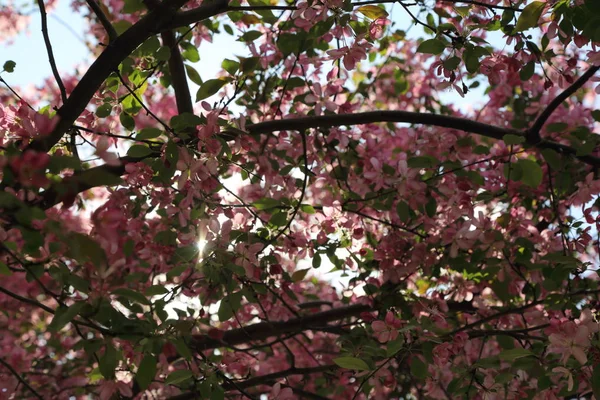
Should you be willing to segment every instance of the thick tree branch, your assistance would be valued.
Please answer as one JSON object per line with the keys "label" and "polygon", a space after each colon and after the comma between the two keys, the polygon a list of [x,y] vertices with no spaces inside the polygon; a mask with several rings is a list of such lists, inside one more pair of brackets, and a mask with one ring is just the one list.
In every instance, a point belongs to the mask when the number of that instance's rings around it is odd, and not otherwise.
{"label": "thick tree branch", "polygon": [[161,35],[164,45],[171,49],[171,54],[168,61],[168,65],[171,77],[171,82],[174,89],[177,107],[179,114],[186,113],[193,113],[193,107],[184,64],[174,32],[170,30],[162,33]]}
{"label": "thick tree branch", "polygon": [[[54,130],[48,135],[31,143],[29,149],[46,152],[52,148],[72,126],[74,122],[82,113],[93,96],[108,76],[117,69],[120,63],[148,38],[164,29],[175,20],[176,10],[185,4],[187,0],[174,0],[162,3],[156,9],[151,11],[138,22],[121,35],[105,49],[88,70],[73,91],[65,103],[57,112],[59,120]],[[226,8],[226,1],[220,0],[196,9],[198,20],[204,19],[218,14]]]}
{"label": "thick tree branch", "polygon": [[286,321],[272,321],[259,323],[241,328],[229,330],[225,332],[221,340],[213,339],[206,335],[195,335],[190,346],[198,351],[202,351],[222,347],[233,346],[254,341],[258,341],[288,333],[325,327],[328,323],[342,319],[356,316],[363,312],[370,311],[373,307],[361,304],[356,304],[320,312]]}
{"label": "thick tree branch", "polygon": [[556,97],[543,111],[536,120],[531,128],[526,132],[526,136],[529,143],[536,144],[542,140],[540,134],[540,132],[546,122],[557,108],[566,100],[584,85],[600,68],[600,66],[593,66],[571,85]]}

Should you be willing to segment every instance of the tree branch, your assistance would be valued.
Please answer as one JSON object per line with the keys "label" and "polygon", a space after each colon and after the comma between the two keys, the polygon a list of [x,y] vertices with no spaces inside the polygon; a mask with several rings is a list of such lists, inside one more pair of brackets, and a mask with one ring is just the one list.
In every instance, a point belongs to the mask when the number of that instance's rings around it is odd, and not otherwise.
{"label": "tree branch", "polygon": [[47,21],[47,15],[44,3],[44,0],[37,0],[38,5],[40,10],[41,18],[41,27],[42,33],[46,48],[51,69],[55,79],[60,91],[63,104],[65,104],[67,100],[67,96],[65,87],[63,83],[60,75],[58,71],[53,53],[52,45],[49,36]]}
{"label": "tree branch", "polygon": [[357,304],[329,310],[308,315],[286,321],[278,321],[264,322],[237,329],[233,329],[225,332],[221,340],[213,339],[206,335],[197,335],[193,336],[190,346],[198,351],[202,351],[222,347],[233,346],[254,341],[264,340],[270,337],[278,336],[282,334],[324,327],[327,323],[350,317],[356,316],[363,312],[370,311],[373,307],[361,304]]}
{"label": "tree branch", "polygon": [[[176,10],[185,4],[187,0],[175,0],[162,3],[156,9],[151,11],[139,21],[121,35],[105,49],[88,70],[73,91],[68,99],[57,112],[59,120],[53,131],[48,135],[31,143],[29,149],[46,152],[52,148],[72,126],[74,122],[80,115],[86,107],[90,100],[107,77],[118,68],[119,64],[149,37],[164,29],[175,20]],[[216,15],[225,9],[225,1],[220,1],[196,8],[198,19],[204,19]]]}
{"label": "tree branch", "polygon": [[19,374],[15,369],[2,358],[0,358],[0,364],[1,364],[10,371],[13,376],[31,392],[34,396],[35,397],[40,400],[43,400],[43,397],[22,377]]}
{"label": "tree branch", "polygon": [[161,35],[164,45],[171,49],[171,54],[168,61],[168,65],[171,77],[171,81],[175,94],[177,107],[179,114],[186,113],[193,113],[193,107],[184,64],[174,32],[175,31],[170,30],[162,33]]}
{"label": "tree branch", "polygon": [[540,134],[540,132],[546,122],[556,109],[566,100],[584,85],[600,68],[600,66],[593,66],[570,86],[557,96],[543,111],[536,120],[533,125],[526,133],[527,141],[532,144],[536,144],[542,141]]}
{"label": "tree branch", "polygon": [[[275,380],[294,375],[306,375],[336,370],[339,368],[336,364],[304,368],[291,368],[273,373],[255,377],[243,381],[227,382],[222,385],[222,388],[227,391],[239,389],[243,389],[268,384],[273,384]],[[188,400],[197,398],[197,393],[187,392],[169,398],[168,400]]]}
{"label": "tree branch", "polygon": [[86,0],[88,5],[92,10],[107,33],[109,40],[109,44],[115,41],[118,36],[117,32],[111,23],[108,19],[106,15],[99,5],[97,0]]}

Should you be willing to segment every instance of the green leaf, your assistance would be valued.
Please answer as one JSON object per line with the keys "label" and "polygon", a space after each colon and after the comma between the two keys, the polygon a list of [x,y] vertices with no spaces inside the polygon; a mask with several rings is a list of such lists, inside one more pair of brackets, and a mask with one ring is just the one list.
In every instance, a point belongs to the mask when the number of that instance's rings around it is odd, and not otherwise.
{"label": "green leaf", "polygon": [[133,145],[128,149],[127,154],[130,157],[143,158],[148,156],[152,154],[152,150],[147,146],[143,145]]}
{"label": "green leaf", "polygon": [[156,357],[150,354],[146,354],[138,367],[138,370],[136,374],[135,379],[139,386],[141,390],[145,390],[150,384],[154,378],[156,374],[157,368],[157,361]]}
{"label": "green leaf", "polygon": [[161,285],[153,285],[149,287],[144,291],[144,292],[146,296],[152,296],[163,295],[169,293],[168,289]]}
{"label": "green leaf", "polygon": [[155,54],[155,56],[156,60],[161,61],[168,61],[171,55],[171,51],[169,47],[167,46],[161,46]]}
{"label": "green leaf", "polygon": [[199,254],[199,250],[197,245],[193,244],[178,248],[173,255],[173,259],[177,262],[188,262],[195,258]]}
{"label": "green leaf", "polygon": [[538,22],[547,3],[540,1],[534,1],[525,7],[521,13],[518,19],[513,33],[525,31],[526,30],[538,26]]}
{"label": "green leaf", "polygon": [[524,136],[517,135],[511,134],[507,134],[503,136],[503,141],[508,145],[516,145],[524,143],[526,140]]}
{"label": "green leaf", "polygon": [[354,357],[341,357],[333,359],[333,362],[337,365],[342,368],[354,370],[368,370],[370,369],[366,362],[358,358]]}
{"label": "green leaf", "polygon": [[265,210],[274,208],[279,206],[280,205],[280,201],[272,198],[263,198],[252,203],[252,206],[256,208],[258,210]]}
{"label": "green leaf", "polygon": [[128,113],[124,112],[122,112],[119,116],[120,121],[123,127],[129,131],[131,131],[135,129],[135,120]]}
{"label": "green leaf", "polygon": [[521,69],[520,74],[520,79],[523,81],[527,81],[531,79],[535,71],[535,61],[531,61],[528,63]]}
{"label": "green leaf", "polygon": [[106,379],[110,380],[114,378],[115,372],[118,362],[118,354],[116,349],[108,342],[105,347],[105,351],[103,355],[99,358],[99,368],[100,372]]}
{"label": "green leaf", "polygon": [[203,82],[199,74],[195,68],[187,64],[185,64],[185,68],[187,73],[188,78],[194,83],[200,86]]}
{"label": "green leaf", "polygon": [[104,118],[108,117],[111,113],[112,109],[112,105],[108,103],[103,104],[97,108],[95,115],[100,118]]}
{"label": "green leaf", "polygon": [[600,364],[597,364],[594,368],[592,375],[591,381],[593,393],[596,399],[600,399]]}
{"label": "green leaf", "polygon": [[515,349],[506,350],[502,351],[498,356],[500,360],[507,361],[512,361],[521,358],[533,355],[533,353],[529,350],[521,348],[513,348]]}
{"label": "green leaf", "polygon": [[151,305],[150,299],[149,301],[146,296],[136,291],[126,288],[119,288],[111,292],[113,295],[120,296],[125,298],[131,301],[146,305]]}
{"label": "green leaf", "polygon": [[183,339],[179,338],[179,339],[175,340],[172,342],[178,354],[182,357],[187,360],[191,360],[193,356],[189,348],[189,347]]}
{"label": "green leaf", "polygon": [[430,39],[422,42],[417,48],[417,52],[426,54],[439,55],[445,50],[446,46],[444,42],[438,39]]}
{"label": "green leaf", "polygon": [[404,344],[404,337],[400,335],[396,338],[396,339],[387,343],[386,353],[386,357],[392,357],[402,349]]}
{"label": "green leaf", "polygon": [[56,310],[52,321],[48,326],[48,330],[51,332],[57,332],[73,320],[79,313],[83,307],[87,303],[83,302],[77,302],[69,307],[61,306]]}
{"label": "green leaf", "polygon": [[552,169],[556,170],[560,170],[562,165],[560,156],[555,150],[549,149],[543,149],[541,152],[545,160],[550,166]]}
{"label": "green leaf", "polygon": [[600,110],[595,110],[591,112],[592,116],[593,117],[595,121],[600,122]]}
{"label": "green leaf", "polygon": [[206,81],[201,85],[196,94],[196,102],[200,101],[213,95],[217,93],[227,82],[223,80],[219,79],[211,79]]}
{"label": "green leaf", "polygon": [[426,364],[417,357],[414,357],[411,362],[410,369],[412,375],[418,378],[423,380],[427,378],[428,374],[428,368]]}
{"label": "green leaf", "polygon": [[315,214],[316,212],[316,211],[313,206],[306,204],[302,204],[300,208],[301,211],[307,214]]}
{"label": "green leaf", "polygon": [[410,208],[408,204],[404,201],[399,201],[396,207],[397,214],[401,221],[405,223],[409,221],[410,217]]}
{"label": "green leaf", "polygon": [[68,238],[68,243],[69,245],[67,253],[70,257],[83,263],[90,261],[89,262],[93,263],[96,267],[105,266],[107,265],[107,260],[105,252],[97,242],[88,236],[80,233],[71,233]]}
{"label": "green leaf", "polygon": [[122,183],[122,179],[117,175],[111,173],[102,168],[93,168],[82,172],[77,176],[76,180],[92,187],[105,186],[113,186],[118,185]]}
{"label": "green leaf", "polygon": [[4,71],[10,73],[14,72],[14,68],[16,67],[16,63],[14,61],[10,60],[9,60],[5,62],[3,66]]}
{"label": "green leaf", "polygon": [[12,272],[9,268],[4,262],[0,261],[0,275],[8,276],[12,275]]}
{"label": "green leaf", "polygon": [[146,140],[158,138],[159,136],[163,134],[163,131],[157,128],[142,128],[136,135],[136,139],[141,140]]}
{"label": "green leaf", "polygon": [[431,168],[437,165],[437,160],[434,158],[430,156],[415,156],[417,157],[412,157],[407,160],[407,163],[408,167],[413,168]]}
{"label": "green leaf", "polygon": [[240,63],[236,61],[228,59],[224,59],[221,64],[221,67],[231,75],[235,75],[240,66]]}
{"label": "green leaf", "polygon": [[310,269],[301,269],[303,270],[298,270],[293,273],[291,277],[293,282],[298,282],[303,280],[307,274],[309,270]]}
{"label": "green leaf", "polygon": [[177,370],[168,375],[168,376],[165,380],[164,384],[170,384],[172,385],[181,383],[193,377],[193,375],[192,371],[186,370]]}
{"label": "green leaf", "polygon": [[288,213],[286,212],[278,211],[272,215],[269,221],[269,223],[273,225],[278,227],[285,226],[288,222]]}
{"label": "green leaf", "polygon": [[539,164],[535,161],[527,159],[521,159],[518,163],[520,164],[522,173],[521,181],[525,184],[531,187],[537,188],[542,181],[543,177],[543,173],[542,169]]}
{"label": "green leaf", "polygon": [[192,44],[188,42],[183,42],[180,44],[183,49],[182,54],[183,58],[193,63],[199,62],[200,60],[200,56],[197,48]]}
{"label": "green leaf", "polygon": [[359,7],[355,10],[365,15],[368,19],[375,20],[379,18],[384,18],[388,16],[389,15],[387,11],[383,8],[375,5],[366,5]]}

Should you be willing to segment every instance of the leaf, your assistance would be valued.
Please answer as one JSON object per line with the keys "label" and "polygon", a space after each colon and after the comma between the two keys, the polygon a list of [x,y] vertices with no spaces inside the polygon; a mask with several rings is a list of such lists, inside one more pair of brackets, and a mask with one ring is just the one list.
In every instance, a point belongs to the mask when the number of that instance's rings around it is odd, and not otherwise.
{"label": "leaf", "polygon": [[124,112],[122,112],[119,116],[120,121],[123,127],[124,127],[129,131],[131,131],[135,129],[135,120],[128,113]]}
{"label": "leaf", "polygon": [[526,140],[524,136],[517,135],[511,134],[507,134],[503,136],[503,141],[508,145],[517,145],[525,142]]}
{"label": "leaf", "polygon": [[196,94],[196,102],[200,101],[213,95],[217,93],[227,82],[223,80],[219,79],[211,79],[206,81],[201,85]]}
{"label": "leaf", "polygon": [[80,233],[71,233],[68,238],[68,255],[73,258],[83,263],[88,261],[94,264],[98,267],[107,265],[107,260],[105,252],[97,242],[88,236]]}
{"label": "leaf", "polygon": [[182,54],[183,58],[193,63],[199,62],[200,61],[200,57],[197,47],[192,44],[188,42],[183,42],[180,44],[183,49]]}
{"label": "leaf", "polygon": [[104,118],[108,117],[111,113],[112,109],[112,105],[108,103],[104,103],[96,109],[96,116],[100,118]]}
{"label": "leaf", "polygon": [[122,183],[122,179],[117,175],[111,173],[102,168],[94,168],[84,171],[77,175],[76,180],[85,184],[90,187],[107,186],[113,186],[118,185]]}
{"label": "leaf", "polygon": [[274,208],[279,206],[280,205],[280,201],[272,198],[263,198],[252,203],[252,206],[256,208],[258,210],[265,210]]}
{"label": "leaf", "polygon": [[192,371],[186,370],[177,370],[168,375],[168,377],[166,378],[164,383],[173,385],[176,384],[181,383],[187,380],[192,377],[193,377],[193,375]]}
{"label": "leaf", "polygon": [[155,54],[155,56],[156,60],[161,61],[168,61],[171,55],[171,51],[169,47],[167,46],[161,46]]}
{"label": "leaf", "polygon": [[417,52],[426,54],[439,55],[444,51],[446,47],[445,43],[438,39],[430,39],[421,43],[417,48]]}
{"label": "leaf", "polygon": [[12,272],[9,268],[4,262],[0,261],[0,275],[8,276],[12,275]]}
{"label": "leaf", "polygon": [[531,79],[535,71],[535,61],[531,61],[528,63],[521,69],[520,74],[520,79],[523,81],[527,81]]}
{"label": "leaf", "polygon": [[530,28],[537,27],[538,23],[547,2],[535,1],[525,7],[521,13],[518,19],[513,33],[520,32],[524,31]]}
{"label": "leaf", "polygon": [[99,368],[100,372],[105,378],[109,380],[113,379],[118,362],[118,354],[116,349],[108,342],[105,347],[105,352],[99,360]]}
{"label": "leaf", "polygon": [[175,340],[172,342],[176,349],[178,354],[182,357],[187,360],[191,360],[193,356],[188,346],[184,340],[180,338],[180,339]]}
{"label": "leaf", "polygon": [[200,86],[203,82],[199,74],[195,68],[187,64],[185,64],[185,68],[187,73],[188,78],[194,83]]}
{"label": "leaf", "polygon": [[172,258],[177,262],[189,262],[197,256],[199,252],[198,245],[192,244],[187,246],[181,247],[176,250]]}
{"label": "leaf", "polygon": [[149,386],[156,374],[157,368],[157,361],[156,357],[150,354],[146,354],[143,359],[138,366],[138,370],[136,374],[135,379],[139,386],[141,390],[145,390]]}
{"label": "leaf", "polygon": [[279,227],[284,226],[288,223],[288,214],[289,213],[280,211],[275,213],[271,216],[271,217],[269,221],[272,225],[277,226]]}
{"label": "leaf", "polygon": [[240,63],[236,61],[228,59],[224,59],[221,64],[221,67],[231,75],[235,75],[240,66]]}
{"label": "leaf", "polygon": [[13,60],[9,60],[5,62],[3,66],[4,71],[10,73],[14,72],[14,68],[16,67],[16,62],[12,61]]}
{"label": "leaf", "polygon": [[552,169],[556,170],[560,170],[561,168],[561,160],[560,156],[555,150],[549,149],[543,149],[541,152],[545,160],[550,166]]}
{"label": "leaf", "polygon": [[146,296],[136,291],[126,288],[119,288],[111,292],[113,295],[120,296],[132,301],[142,304],[151,305],[150,299],[149,301]]}
{"label": "leaf", "polygon": [[316,212],[316,211],[313,206],[307,204],[303,204],[300,206],[300,210],[305,213],[308,214],[315,214]]}
{"label": "leaf", "polygon": [[387,11],[383,8],[375,5],[365,5],[356,9],[356,10],[364,15],[368,18],[372,20],[374,20],[387,17],[389,15]]}
{"label": "leaf", "polygon": [[77,302],[69,307],[61,306],[57,309],[51,322],[48,326],[48,330],[51,332],[57,332],[73,320],[79,313],[83,307],[87,303],[83,302]]}
{"label": "leaf", "polygon": [[162,135],[163,131],[157,128],[142,128],[137,134],[135,139],[142,140],[154,139]]}
{"label": "leaf", "polygon": [[531,187],[537,188],[542,181],[543,177],[543,173],[542,169],[539,164],[535,161],[527,159],[522,159],[517,162],[521,165],[522,174],[521,181],[525,184]]}
{"label": "leaf", "polygon": [[411,374],[420,379],[426,379],[428,375],[428,370],[427,366],[420,358],[416,357],[414,357],[411,362],[410,368]]}
{"label": "leaf", "polygon": [[128,150],[127,155],[130,157],[143,158],[148,156],[152,154],[152,150],[147,146],[143,145],[132,145]]}
{"label": "leaf", "polygon": [[438,163],[436,159],[430,156],[415,156],[417,157],[412,157],[407,160],[407,163],[408,167],[413,168],[430,168],[434,167]]}
{"label": "leaf", "polygon": [[592,375],[591,381],[593,393],[596,399],[600,399],[600,364],[597,364],[594,368]]}
{"label": "leaf", "polygon": [[405,223],[409,221],[410,217],[410,208],[408,204],[404,201],[399,201],[396,207],[397,214],[401,221]]}
{"label": "leaf", "polygon": [[515,349],[506,350],[502,351],[498,356],[501,360],[506,361],[512,361],[521,358],[533,355],[533,353],[529,350],[521,348],[513,348]]}
{"label": "leaf", "polygon": [[301,269],[303,270],[298,270],[293,273],[291,277],[293,282],[298,282],[303,280],[307,274],[309,270],[310,269]]}
{"label": "leaf", "polygon": [[333,359],[334,363],[342,368],[354,370],[368,370],[370,369],[366,362],[358,358],[354,357],[341,357]]}

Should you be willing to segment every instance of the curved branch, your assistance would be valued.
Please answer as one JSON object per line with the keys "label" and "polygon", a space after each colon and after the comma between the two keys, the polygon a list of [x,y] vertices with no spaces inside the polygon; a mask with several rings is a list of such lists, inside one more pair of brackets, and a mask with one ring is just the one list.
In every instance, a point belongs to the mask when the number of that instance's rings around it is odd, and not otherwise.
{"label": "curved branch", "polygon": [[40,400],[43,400],[43,398],[25,379],[21,376],[19,374],[15,369],[2,358],[0,358],[0,364],[10,371],[13,376],[31,392],[34,396],[36,398]]}
{"label": "curved branch", "polygon": [[233,346],[254,341],[258,341],[283,334],[299,331],[308,330],[325,327],[331,322],[350,317],[354,317],[362,313],[374,309],[370,305],[357,304],[324,311],[285,321],[272,321],[259,323],[241,328],[226,331],[220,341],[205,335],[194,335],[190,346],[198,351],[202,351],[222,347]]}
{"label": "curved branch", "polygon": [[[148,38],[164,29],[175,20],[176,11],[185,4],[188,0],[175,0],[162,3],[156,9],[151,11],[138,22],[127,30],[105,49],[88,70],[73,91],[67,100],[57,112],[59,120],[53,131],[48,135],[31,143],[28,148],[38,151],[46,152],[52,148],[72,126],[74,122],[85,109],[90,100],[105,80],[113,71],[117,70],[120,63]],[[198,21],[221,13],[226,7],[226,1],[221,0],[196,8]]]}
{"label": "curved branch", "polygon": [[526,133],[527,140],[529,143],[536,144],[542,140],[540,134],[540,132],[546,122],[556,109],[566,100],[584,85],[600,68],[600,66],[593,66],[570,86],[557,96],[543,111],[536,120],[531,128]]}
{"label": "curved branch", "polygon": [[117,32],[96,0],[86,0],[88,5],[92,10],[107,33],[108,37],[110,43],[114,42],[118,36]]}
{"label": "curved branch", "polygon": [[43,0],[38,0],[37,2],[40,10],[41,18],[42,33],[49,60],[50,66],[55,79],[60,91],[61,97],[63,104],[66,102],[67,98],[66,90],[59,73],[57,68],[49,35],[47,21],[47,14]]}

